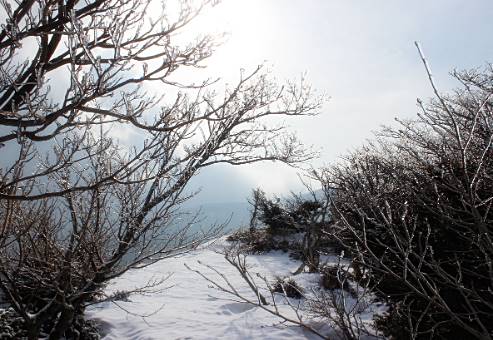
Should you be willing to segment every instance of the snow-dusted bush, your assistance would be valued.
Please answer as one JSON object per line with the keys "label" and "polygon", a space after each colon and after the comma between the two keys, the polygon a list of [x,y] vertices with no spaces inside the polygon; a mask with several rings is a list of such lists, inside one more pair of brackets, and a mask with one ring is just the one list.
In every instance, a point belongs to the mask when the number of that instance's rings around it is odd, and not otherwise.
{"label": "snow-dusted bush", "polygon": [[402,122],[398,128],[389,128],[382,131],[377,141],[346,157],[345,161],[320,173],[326,191],[332,192],[330,197],[336,230],[335,234],[345,245],[360,266],[368,271],[379,295],[391,304],[388,316],[380,319],[378,323],[388,336],[399,338],[404,334],[409,338],[474,338],[491,339],[493,330],[493,209],[493,99],[493,71],[489,69],[483,72],[475,71],[455,73],[455,77],[465,86],[448,96],[437,95],[428,105],[420,104],[422,112],[416,120]]}
{"label": "snow-dusted bush", "polygon": [[27,336],[27,332],[25,326],[23,318],[16,313],[14,309],[10,308],[5,309],[0,309],[0,339],[19,339]]}

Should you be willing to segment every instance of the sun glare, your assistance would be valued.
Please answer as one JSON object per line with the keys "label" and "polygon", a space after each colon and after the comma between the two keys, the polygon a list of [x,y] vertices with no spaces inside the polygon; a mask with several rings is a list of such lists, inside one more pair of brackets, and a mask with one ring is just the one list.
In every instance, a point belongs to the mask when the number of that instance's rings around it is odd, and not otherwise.
{"label": "sun glare", "polygon": [[204,34],[210,34],[214,36],[219,44],[217,51],[211,59],[208,65],[215,74],[220,73],[227,78],[233,75],[237,76],[240,68],[252,68],[263,62],[268,51],[269,47],[261,37],[265,32],[265,24],[269,15],[268,7],[263,3],[256,1],[247,1],[231,0],[221,2],[212,8],[206,9],[202,15],[197,18],[194,24],[194,32],[199,35]]}

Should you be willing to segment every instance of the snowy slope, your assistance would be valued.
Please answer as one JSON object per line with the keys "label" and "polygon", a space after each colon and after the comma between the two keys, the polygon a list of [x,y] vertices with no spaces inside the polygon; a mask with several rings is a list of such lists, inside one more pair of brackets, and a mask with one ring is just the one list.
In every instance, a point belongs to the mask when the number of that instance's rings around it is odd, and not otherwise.
{"label": "snowy slope", "polygon": [[[96,319],[104,326],[105,340],[128,339],[301,339],[318,339],[318,337],[294,325],[280,324],[280,319],[256,306],[232,301],[233,297],[210,287],[207,281],[195,273],[185,268],[184,263],[221,282],[221,278],[210,270],[196,262],[198,260],[215,268],[226,275],[230,281],[242,294],[255,299],[253,294],[234,267],[227,263],[222,255],[214,252],[215,245],[176,258],[164,260],[146,268],[127,272],[124,276],[113,281],[108,288],[108,293],[142,286],[146,282],[171,275],[164,285],[172,287],[164,291],[148,295],[133,295],[126,301],[107,302],[90,307],[87,313],[89,318]],[[290,259],[284,252],[273,252],[265,255],[250,256],[248,262],[251,266],[251,271],[266,275],[270,280],[276,275],[287,275],[299,267],[299,262]],[[301,274],[296,276],[296,280],[304,286],[316,285],[319,278],[317,274]],[[292,316],[292,311],[287,305],[281,309]],[[314,322],[313,326],[321,327]]]}

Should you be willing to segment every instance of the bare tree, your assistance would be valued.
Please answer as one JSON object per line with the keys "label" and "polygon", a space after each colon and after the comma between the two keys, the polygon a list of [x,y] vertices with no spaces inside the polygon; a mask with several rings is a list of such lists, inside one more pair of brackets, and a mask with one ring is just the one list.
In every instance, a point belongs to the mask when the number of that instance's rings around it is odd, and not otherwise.
{"label": "bare tree", "polygon": [[491,206],[493,201],[492,152],[493,131],[492,126],[492,68],[452,73],[464,87],[447,96],[439,93],[433,79],[428,63],[419,49],[436,97],[427,105],[418,100],[421,111],[416,120],[400,122],[398,129],[386,128],[380,135],[378,140],[349,156],[341,163],[318,173],[332,207],[336,223],[334,234],[355,256],[355,261],[377,281],[376,289],[391,305],[389,316],[379,324],[388,336],[416,339],[442,337],[491,339],[493,321],[492,296],[493,279],[492,262],[492,217]]}
{"label": "bare tree", "polygon": [[[3,14],[0,38],[0,147],[5,155],[0,172],[0,286],[10,304],[23,319],[32,340],[44,332],[52,339],[80,336],[84,307],[91,303],[107,282],[131,268],[138,268],[196,246],[199,239],[188,231],[194,218],[184,225],[178,225],[180,204],[189,197],[183,192],[190,179],[205,167],[219,163],[238,165],[267,160],[295,164],[313,157],[293,135],[286,132],[283,126],[268,126],[262,119],[272,116],[302,116],[314,114],[321,103],[304,81],[280,86],[270,80],[261,67],[248,74],[243,71],[236,85],[221,92],[214,91],[209,80],[186,84],[178,82],[175,73],[177,69],[202,67],[215,48],[211,36],[202,36],[185,44],[178,42],[192,20],[215,1],[156,2],[139,0],[50,1],[1,2]],[[115,138],[115,129],[129,129],[139,140],[127,148]]]}

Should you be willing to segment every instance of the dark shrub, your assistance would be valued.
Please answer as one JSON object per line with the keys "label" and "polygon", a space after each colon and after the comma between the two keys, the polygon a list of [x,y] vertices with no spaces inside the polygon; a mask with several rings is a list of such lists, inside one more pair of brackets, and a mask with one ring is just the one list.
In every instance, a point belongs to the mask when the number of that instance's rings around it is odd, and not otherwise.
{"label": "dark shrub", "polygon": [[130,298],[131,292],[123,290],[117,290],[109,296],[108,297],[106,300],[111,301],[119,301],[130,302]]}
{"label": "dark shrub", "polygon": [[[302,234],[302,239],[299,247],[294,246],[296,254],[303,263],[296,273],[303,271],[307,267],[309,272],[317,272],[320,261],[320,253],[322,249],[327,243],[328,238],[326,232],[329,228],[331,224],[327,201],[318,200],[314,194],[312,199],[306,199],[301,196],[293,194],[291,198],[282,203],[278,198],[275,202],[264,197],[256,201],[259,206],[259,219],[266,225],[267,231],[274,236],[284,236],[298,232]],[[281,249],[286,249],[286,241],[277,246]],[[291,247],[295,245],[290,244]]]}
{"label": "dark shrub", "polygon": [[342,268],[335,266],[324,266],[320,271],[320,286],[325,289],[328,290],[342,289],[354,296],[356,295],[355,291],[351,288],[349,284],[349,280],[352,279],[352,275],[346,271]]}
{"label": "dark shrub", "polygon": [[423,107],[423,115],[413,122],[402,122],[400,129],[388,129],[382,132],[383,139],[347,157],[344,163],[327,170],[324,181],[326,187],[333,189],[332,206],[338,237],[353,254],[358,255],[361,267],[370,272],[378,294],[393,306],[387,315],[379,319],[378,326],[389,336],[399,339],[406,333],[409,337],[459,339],[490,338],[493,331],[493,277],[490,265],[493,261],[493,151],[492,147],[493,129],[492,73],[482,74],[474,71],[455,75],[468,89],[457,91],[453,96],[440,98]]}
{"label": "dark shrub", "polygon": [[294,298],[298,299],[303,297],[303,289],[297,283],[293,278],[286,278],[276,277],[276,279],[272,286],[273,292],[284,294],[290,298]]}
{"label": "dark shrub", "polygon": [[299,231],[299,227],[288,209],[282,205],[278,198],[275,202],[265,198],[259,202],[259,211],[260,215],[259,218],[262,223],[267,227],[267,231],[273,235],[284,235],[292,233]]}
{"label": "dark shrub", "polygon": [[241,244],[241,250],[246,253],[254,254],[263,253],[270,251],[279,249],[278,243],[274,241],[273,235],[267,232],[266,229],[255,229],[253,230],[249,229],[247,230],[239,230],[232,234],[227,237],[227,241],[232,242],[237,242]]}

